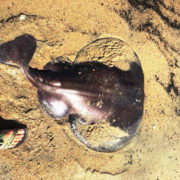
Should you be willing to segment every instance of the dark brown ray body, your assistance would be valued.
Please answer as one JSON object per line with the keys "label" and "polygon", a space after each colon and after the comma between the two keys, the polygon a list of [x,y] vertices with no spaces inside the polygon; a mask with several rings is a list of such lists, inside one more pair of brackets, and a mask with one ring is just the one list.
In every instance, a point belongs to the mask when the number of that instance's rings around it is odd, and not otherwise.
{"label": "dark brown ray body", "polygon": [[130,64],[130,71],[123,71],[115,67],[109,67],[98,62],[88,62],[76,64],[66,62],[48,63],[43,70],[34,69],[28,66],[36,48],[36,41],[31,35],[23,35],[10,42],[0,45],[0,62],[8,64],[12,62],[19,65],[26,75],[29,80],[38,88],[38,94],[39,100],[43,108],[48,114],[54,118],[60,118],[68,115],[71,122],[72,123],[78,119],[81,123],[87,124],[91,124],[104,122],[108,122],[113,126],[118,127],[129,133],[131,138],[135,132],[143,114],[144,90],[144,84],[143,73],[140,65],[134,62]]}

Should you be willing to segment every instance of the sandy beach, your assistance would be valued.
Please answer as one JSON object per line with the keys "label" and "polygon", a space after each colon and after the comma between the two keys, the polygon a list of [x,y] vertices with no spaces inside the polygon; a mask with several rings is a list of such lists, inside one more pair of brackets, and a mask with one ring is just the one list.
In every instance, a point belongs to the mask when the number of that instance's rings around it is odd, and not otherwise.
{"label": "sandy beach", "polygon": [[37,180],[55,179],[72,180],[92,180],[96,179],[101,180],[118,180],[122,179],[133,180],[162,180],[175,180],[180,178],[180,58],[180,1],[162,0],[153,1],[153,0],[144,1],[136,0],[119,0],[121,1],[109,0],[104,1],[96,0],[81,0],[77,1],[63,0],[50,1],[21,0],[17,1],[7,0],[1,0],[0,11],[0,44],[12,40],[16,37],[26,33],[34,36],[37,40],[37,48],[31,63],[32,67],[41,69],[47,62],[61,56],[74,61],[77,52],[82,48],[91,42],[101,37],[116,37],[127,43],[130,48],[138,55],[144,74],[144,87],[145,97],[143,118],[136,136],[130,142],[127,146],[113,153],[106,153],[93,151],[78,141],[72,132],[68,123],[64,123],[59,125],[48,115],[42,109],[37,98],[37,90],[26,78],[20,69],[15,67],[0,64],[0,83],[1,87],[0,96],[0,117],[7,120],[14,120],[27,125],[28,135],[24,143],[15,149],[0,151],[0,179],[5,180]]}

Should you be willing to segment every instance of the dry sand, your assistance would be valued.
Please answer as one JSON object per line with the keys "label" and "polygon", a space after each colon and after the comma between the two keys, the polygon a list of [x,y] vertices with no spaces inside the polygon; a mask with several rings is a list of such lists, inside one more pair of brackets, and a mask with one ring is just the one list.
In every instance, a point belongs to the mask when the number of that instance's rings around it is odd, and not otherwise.
{"label": "dry sand", "polygon": [[105,153],[92,151],[80,143],[73,135],[68,124],[59,125],[41,109],[36,94],[36,90],[26,79],[23,74],[19,69],[5,65],[0,65],[0,83],[1,87],[0,96],[0,116],[5,119],[9,119],[16,120],[27,125],[28,129],[28,136],[25,142],[17,148],[12,150],[2,150],[0,153],[0,179],[5,180],[28,179],[68,179],[78,180],[105,179],[135,179],[142,180],[147,179],[154,180],[161,179],[174,180],[180,178],[180,97],[180,0],[159,0],[155,1],[151,0],[118,0],[120,1],[110,0],[103,1],[97,0],[83,0],[75,1],[69,0],[55,1],[51,0],[38,2],[34,0],[1,0],[0,11],[0,43],[5,42],[25,33],[33,34],[38,40],[38,46],[31,65],[34,67],[41,68],[49,61],[59,56],[67,57],[74,61],[75,54],[84,46],[104,34],[107,36],[117,36],[128,44],[137,54],[139,58],[144,72],[145,80],[145,99],[143,119],[137,135],[125,148],[113,153]]}

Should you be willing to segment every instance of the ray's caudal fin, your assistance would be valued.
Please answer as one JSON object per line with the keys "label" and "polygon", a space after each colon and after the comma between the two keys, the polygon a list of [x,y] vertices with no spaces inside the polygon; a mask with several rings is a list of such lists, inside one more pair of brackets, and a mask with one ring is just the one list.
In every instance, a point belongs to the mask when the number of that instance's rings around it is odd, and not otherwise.
{"label": "ray's caudal fin", "polygon": [[23,35],[18,37],[17,37],[13,40],[0,45],[0,62],[6,64],[18,66],[23,70],[26,75],[28,79],[32,81],[33,78],[31,76],[29,72],[29,68],[28,65],[30,62],[36,49],[36,40],[33,36],[26,34]]}
{"label": "ray's caudal fin", "polygon": [[21,67],[27,67],[32,58],[33,55],[36,49],[36,40],[33,36],[26,34],[21,36],[20,36],[11,41],[9,41],[5,43],[0,45],[0,61],[1,63],[10,64],[15,64],[20,66]]}

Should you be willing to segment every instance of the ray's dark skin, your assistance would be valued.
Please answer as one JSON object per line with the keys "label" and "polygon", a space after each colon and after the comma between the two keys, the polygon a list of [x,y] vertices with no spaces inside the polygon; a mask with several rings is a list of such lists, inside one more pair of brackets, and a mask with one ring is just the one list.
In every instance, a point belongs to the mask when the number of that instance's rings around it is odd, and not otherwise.
{"label": "ray's dark skin", "polygon": [[[130,64],[130,71],[123,71],[115,67],[110,67],[98,62],[70,63],[64,61],[56,63],[48,63],[43,70],[34,69],[28,66],[28,65],[31,60],[36,48],[36,41],[33,36],[25,34],[16,38],[16,39],[0,45],[0,63],[10,64],[13,63],[18,65],[32,84],[38,88],[38,96],[40,103],[45,111],[54,118],[59,118],[69,116],[71,120],[78,117],[83,123],[90,124],[103,121],[107,121],[112,125],[128,131],[133,134],[134,132],[143,113],[144,91],[144,79],[142,70],[140,65],[134,62]],[[135,128],[131,128],[133,125]]]}

